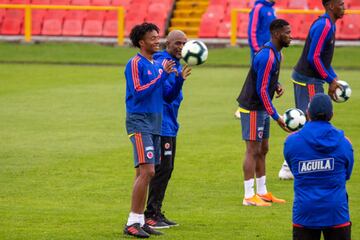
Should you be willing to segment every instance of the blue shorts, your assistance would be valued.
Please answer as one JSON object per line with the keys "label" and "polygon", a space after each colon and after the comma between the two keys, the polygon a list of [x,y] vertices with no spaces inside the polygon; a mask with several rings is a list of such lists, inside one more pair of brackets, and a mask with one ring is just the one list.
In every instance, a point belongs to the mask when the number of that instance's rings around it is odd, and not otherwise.
{"label": "blue shorts", "polygon": [[256,141],[260,142],[264,139],[268,139],[269,138],[270,130],[270,118],[267,112],[265,111],[250,111],[242,109],[240,109],[241,118],[242,134],[243,140],[248,141]]}
{"label": "blue shorts", "polygon": [[324,93],[324,89],[323,85],[324,81],[320,79],[313,78],[305,76],[294,71],[292,75],[294,86],[294,92],[296,109],[297,108],[301,110],[306,114],[306,111],[308,107],[308,105],[313,96],[317,93]]}
{"label": "blue shorts", "polygon": [[153,164],[157,165],[160,164],[161,149],[160,142],[160,135],[155,135],[147,133],[134,133],[129,136],[131,141],[133,145],[134,153],[134,164],[135,168],[142,164]]}

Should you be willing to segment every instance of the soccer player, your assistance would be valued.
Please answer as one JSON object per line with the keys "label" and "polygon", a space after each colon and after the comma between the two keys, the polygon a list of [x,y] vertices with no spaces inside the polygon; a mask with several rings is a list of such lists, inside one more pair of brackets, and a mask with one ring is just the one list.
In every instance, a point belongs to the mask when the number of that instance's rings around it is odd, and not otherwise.
{"label": "soccer player", "polygon": [[[274,8],[275,0],[257,0],[254,5],[254,6],[249,14],[248,37],[248,43],[250,48],[251,58],[252,60],[256,53],[260,50],[263,45],[271,39],[270,29],[270,25],[273,20],[276,19],[275,12]],[[240,109],[236,109],[238,110],[234,113],[236,118],[240,118]]]}
{"label": "soccer player", "polygon": [[[174,168],[174,164],[176,148],[176,138],[179,127],[177,120],[179,107],[183,98],[182,91],[175,88],[177,82],[180,82],[179,87],[181,87],[183,82],[191,74],[191,68],[186,65],[183,68],[180,62],[182,48],[187,41],[187,37],[181,30],[174,30],[169,33],[167,37],[166,46],[166,50],[154,54],[154,60],[162,64],[168,61],[174,61],[176,71],[170,74],[166,80],[164,86],[164,97],[167,101],[163,101],[164,106],[162,126],[161,137],[161,163],[155,167],[155,175],[150,182],[148,199],[147,204],[147,208],[145,212],[146,222],[148,225],[154,228],[166,228],[179,225],[176,222],[172,221],[165,217],[161,210],[167,186]],[[178,92],[175,98],[166,99],[175,95],[168,93],[173,91]]]}
{"label": "soccer player", "polygon": [[294,194],[295,194],[293,206],[293,240],[320,240],[322,231],[325,240],[351,240],[351,224],[349,214],[348,197],[346,189],[346,181],[350,179],[354,161],[353,149],[349,140],[344,136],[344,132],[334,127],[330,122],[333,115],[333,109],[331,100],[329,96],[323,93],[319,93],[314,95],[310,103],[307,113],[309,120],[301,130],[291,135],[286,139],[284,147],[284,156],[294,176]]}
{"label": "soccer player", "polygon": [[155,173],[155,169],[154,165],[159,163],[160,159],[160,140],[163,105],[163,87],[164,81],[173,70],[176,62],[168,61],[162,66],[154,62],[153,58],[153,54],[159,50],[159,29],[156,25],[149,23],[144,23],[135,27],[131,30],[130,37],[133,45],[139,48],[140,52],[130,59],[125,68],[126,88],[126,130],[133,145],[134,153],[134,163],[136,174],[132,195],[131,206],[131,211],[124,229],[124,234],[142,238],[148,238],[151,234],[158,235],[163,234],[154,230],[145,224],[144,211],[148,187],[151,179]]}
{"label": "soccer player", "polygon": [[[272,99],[275,94],[279,97],[283,94],[284,90],[278,81],[279,76],[282,48],[288,47],[292,39],[290,26],[287,21],[280,19],[276,19],[270,24],[271,41],[265,44],[263,48],[255,55],[249,73],[239,96],[237,100],[241,109],[241,116],[242,136],[246,143],[246,153],[243,166],[245,194],[243,201],[243,205],[265,206],[270,206],[272,202],[283,203],[286,201],[276,198],[272,193],[267,191],[265,169],[265,160],[268,149],[268,145],[270,122],[269,115],[273,118],[283,130],[289,131],[286,127],[283,119],[277,112],[272,103]],[[256,176],[256,183],[257,187],[255,195],[254,188],[254,176]]]}
{"label": "soccer player", "polygon": [[[337,82],[338,78],[331,65],[335,44],[335,39],[336,21],[344,16],[344,0],[322,0],[326,13],[314,21],[309,31],[302,54],[297,64],[294,68],[292,75],[294,85],[295,101],[296,107],[300,109],[305,113],[310,100],[315,94],[315,93],[324,92],[323,84],[326,82],[329,84],[328,93],[331,98],[335,98],[334,94],[336,89],[341,86]],[[285,161],[279,172],[279,178],[284,179],[292,179],[293,177]]]}

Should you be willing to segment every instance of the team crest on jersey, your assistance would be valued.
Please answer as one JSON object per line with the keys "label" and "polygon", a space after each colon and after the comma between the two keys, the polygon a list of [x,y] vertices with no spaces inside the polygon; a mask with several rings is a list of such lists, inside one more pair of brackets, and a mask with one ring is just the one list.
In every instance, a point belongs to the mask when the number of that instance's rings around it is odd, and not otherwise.
{"label": "team crest on jersey", "polygon": [[164,149],[169,149],[170,147],[170,143],[165,143],[164,147],[166,148]]}
{"label": "team crest on jersey", "polygon": [[149,69],[147,73],[148,75],[152,75],[152,73]]}
{"label": "team crest on jersey", "polygon": [[272,16],[272,13],[270,12],[267,13],[268,16]]}
{"label": "team crest on jersey", "polygon": [[146,152],[148,153],[146,154],[148,159],[152,159],[154,156],[153,152],[152,151],[148,151],[150,152]]}
{"label": "team crest on jersey", "polygon": [[314,172],[333,171],[334,169],[334,159],[332,158],[327,158],[325,159],[319,159],[313,160],[299,161],[299,166],[298,164],[299,169],[298,170],[300,174],[312,173]]}

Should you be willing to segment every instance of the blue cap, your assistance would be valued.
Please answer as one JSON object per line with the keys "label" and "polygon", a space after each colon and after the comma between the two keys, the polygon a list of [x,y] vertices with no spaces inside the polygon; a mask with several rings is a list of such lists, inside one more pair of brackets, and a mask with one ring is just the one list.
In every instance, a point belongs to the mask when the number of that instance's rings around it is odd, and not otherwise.
{"label": "blue cap", "polygon": [[331,100],[329,96],[323,93],[318,93],[314,95],[309,104],[308,111],[308,113],[312,121],[320,120],[324,121],[328,121],[332,118],[333,112],[333,108]]}

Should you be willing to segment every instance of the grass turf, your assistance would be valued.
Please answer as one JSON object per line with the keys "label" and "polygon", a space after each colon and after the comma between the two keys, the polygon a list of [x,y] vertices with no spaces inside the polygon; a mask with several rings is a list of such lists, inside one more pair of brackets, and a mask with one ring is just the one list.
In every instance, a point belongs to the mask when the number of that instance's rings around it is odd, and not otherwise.
{"label": "grass turf", "polygon": [[[131,144],[126,135],[124,119],[125,114],[124,103],[125,81],[123,75],[123,67],[8,64],[0,64],[0,239],[123,239],[122,229],[129,211],[131,189],[134,175]],[[177,154],[174,172],[163,207],[167,215],[181,224],[178,228],[163,230],[166,234],[158,239],[254,239],[279,240],[291,238],[291,206],[293,195],[292,182],[278,181],[277,173],[282,163],[282,145],[286,135],[272,122],[267,168],[268,189],[289,202],[283,205],[274,204],[271,208],[245,207],[241,205],[243,194],[242,163],[245,147],[242,141],[239,122],[232,117],[236,106],[235,100],[248,70],[247,68],[206,68],[194,68],[184,87],[185,98],[180,111],[181,129],[179,133]],[[345,131],[352,141],[358,157],[360,140],[356,138],[360,131],[359,117],[360,84],[357,80],[360,70],[340,70],[337,74],[350,83],[354,94],[348,102],[334,105],[335,109],[334,124]],[[360,235],[359,225],[360,221],[359,166],[355,163],[352,179],[347,183],[353,224],[353,240]],[[281,79],[287,90],[284,97],[274,102],[280,113],[293,105],[292,87],[289,80],[290,70],[286,69],[281,72]],[[96,62],[95,51],[89,50],[87,54],[89,62]],[[78,54],[68,54],[61,60],[66,63]],[[219,59],[227,59],[228,49],[221,52]],[[37,54],[30,54],[25,61],[32,61]],[[90,47],[81,45],[79,49]]]}

